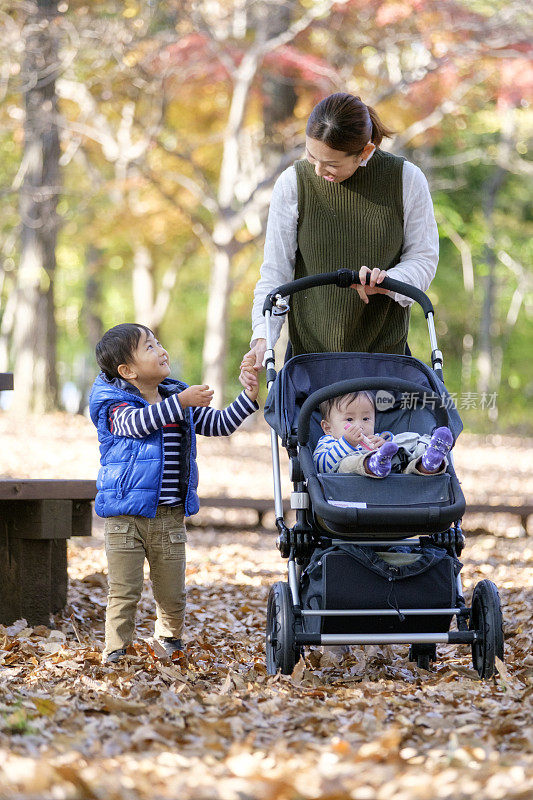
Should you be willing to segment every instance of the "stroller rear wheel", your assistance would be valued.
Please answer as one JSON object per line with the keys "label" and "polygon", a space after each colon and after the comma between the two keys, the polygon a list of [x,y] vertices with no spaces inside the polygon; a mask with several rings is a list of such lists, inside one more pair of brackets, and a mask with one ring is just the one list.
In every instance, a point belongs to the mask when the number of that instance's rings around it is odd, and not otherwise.
{"label": "stroller rear wheel", "polygon": [[496,585],[489,580],[482,580],[475,586],[473,594],[469,628],[476,631],[479,637],[472,645],[472,657],[473,665],[481,678],[490,678],[494,674],[496,657],[503,661],[504,655],[503,621],[500,600]]}
{"label": "stroller rear wheel", "polygon": [[301,654],[301,649],[295,645],[295,619],[289,585],[284,582],[277,582],[271,588],[268,600],[267,611],[266,642],[266,653],[267,671],[268,675],[274,675],[279,671],[286,676],[292,674],[295,665]]}

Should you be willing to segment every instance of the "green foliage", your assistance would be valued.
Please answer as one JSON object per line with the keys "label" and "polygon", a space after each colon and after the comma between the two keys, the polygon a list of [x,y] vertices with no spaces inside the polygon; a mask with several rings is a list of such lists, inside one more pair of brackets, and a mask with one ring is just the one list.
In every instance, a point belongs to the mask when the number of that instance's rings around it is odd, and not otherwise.
{"label": "green foliage", "polygon": [[[441,345],[448,359],[448,372],[453,389],[461,393],[476,392],[479,375],[476,360],[479,350],[484,298],[491,254],[495,260],[493,271],[495,284],[492,325],[493,362],[496,373],[501,360],[501,380],[492,389],[498,393],[498,426],[515,428],[521,424],[531,430],[531,421],[527,414],[527,404],[533,394],[533,364],[526,355],[531,346],[531,325],[533,224],[526,174],[506,172],[495,200],[493,212],[487,216],[487,205],[491,182],[498,167],[497,160],[501,137],[497,127],[498,117],[494,106],[471,115],[466,129],[458,129],[451,118],[443,127],[443,137],[433,149],[434,158],[441,163],[462,153],[473,155],[462,163],[440,167],[433,176],[434,182],[453,186],[452,190],[433,192],[437,216],[447,222],[441,228],[441,254],[438,272],[431,288],[439,297],[438,312],[445,333]],[[473,264],[474,290],[465,288],[460,253],[444,233],[449,227],[459,234],[469,248]],[[466,415],[469,426],[475,430],[488,431],[495,422],[478,410],[477,415],[471,412]],[[515,149],[520,147],[521,131],[525,136],[529,118],[523,109],[515,112],[517,132]],[[464,336],[471,337],[473,361],[471,370],[465,368]],[[518,293],[522,293],[520,308],[516,309]],[[518,154],[514,148],[509,155],[518,161]]]}
{"label": "green foliage", "polygon": [[34,720],[35,715],[22,706],[22,700],[17,700],[12,705],[4,706],[0,711],[3,721],[3,726],[11,735],[31,735],[36,733],[36,727],[31,725],[31,720]]}
{"label": "green foliage", "polygon": [[[95,373],[91,319],[103,329],[135,317],[132,264],[141,247],[149,254],[153,293],[157,295],[175,266],[177,275],[158,334],[172,356],[173,372],[191,383],[200,383],[215,213],[224,131],[232,98],[232,75],[254,38],[256,19],[250,11],[243,34],[232,34],[232,3],[195,4],[195,12],[218,13],[217,46],[205,46],[187,3],[174,0],[156,3],[72,0],[68,5],[63,40],[65,66],[60,78],[76,90],[61,88],[62,182],[55,290],[60,380],[76,382],[84,391]],[[277,128],[277,141],[299,141],[308,112],[319,97],[338,88],[341,73],[348,89],[372,101],[381,97],[380,114],[401,132],[449,100],[453,111],[419,134],[408,157],[427,171],[440,224],[441,252],[439,268],[429,293],[435,306],[438,341],[444,353],[446,385],[459,396],[477,391],[481,315],[491,254],[496,256],[492,356],[502,362],[498,385],[498,421],[485,410],[463,410],[467,425],[476,431],[532,425],[526,406],[533,394],[530,264],[533,260],[533,216],[526,170],[521,172],[533,126],[531,111],[504,88],[497,58],[486,51],[468,61],[463,44],[470,22],[475,30],[485,22],[495,29],[494,17],[507,6],[498,0],[418,5],[414,15],[408,5],[379,0],[374,4],[352,3],[315,22],[284,50],[271,56],[250,89],[240,154],[261,181],[272,155],[264,138],[263,74],[293,82],[299,99],[292,119]],[[18,182],[23,140],[22,94],[17,78],[22,52],[10,51],[12,76],[0,114],[0,185],[7,188],[0,195],[0,252],[3,266],[2,311],[14,287],[18,257]],[[237,379],[240,360],[249,347],[251,300],[261,261],[262,242],[244,224],[235,234],[235,249],[246,245],[233,259],[233,288],[230,299],[226,400],[241,389]],[[502,161],[502,124],[510,113],[515,115],[507,168],[491,214],[487,216],[488,187]],[[414,309],[409,342],[414,355],[429,361],[428,331],[422,313]],[[474,288],[464,281],[461,256],[449,233],[453,232],[472,253]],[[467,7],[456,30],[450,20],[455,4]],[[292,3],[292,11],[298,16],[314,4]],[[19,26],[25,22],[16,3],[10,16]],[[464,80],[473,82],[471,92],[461,95]],[[471,78],[478,69],[487,76],[483,83]],[[232,210],[240,205],[234,196]]]}

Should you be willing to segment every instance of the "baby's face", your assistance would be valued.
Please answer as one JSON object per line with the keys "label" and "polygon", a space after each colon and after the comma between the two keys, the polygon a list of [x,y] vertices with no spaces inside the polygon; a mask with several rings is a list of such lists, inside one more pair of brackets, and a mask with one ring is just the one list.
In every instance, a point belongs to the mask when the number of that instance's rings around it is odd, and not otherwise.
{"label": "baby's face", "polygon": [[331,410],[328,420],[322,420],[322,427],[325,433],[332,436],[337,439],[342,437],[347,426],[355,425],[361,428],[364,435],[369,436],[374,434],[375,416],[375,410],[373,405],[368,398],[363,395],[358,397],[350,402],[344,402],[340,407],[334,406]]}

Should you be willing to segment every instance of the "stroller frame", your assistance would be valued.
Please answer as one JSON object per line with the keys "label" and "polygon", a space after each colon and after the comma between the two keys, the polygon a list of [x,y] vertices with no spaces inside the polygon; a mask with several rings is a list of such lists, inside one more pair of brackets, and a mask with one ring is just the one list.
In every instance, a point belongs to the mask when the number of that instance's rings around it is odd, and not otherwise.
{"label": "stroller frame", "polygon": [[[491,677],[496,669],[496,658],[503,660],[503,621],[497,587],[489,580],[481,580],[474,589],[470,606],[464,600],[460,573],[456,577],[456,606],[447,608],[303,609],[300,596],[302,570],[315,548],[351,542],[361,547],[400,545],[404,548],[429,546],[443,549],[454,558],[459,557],[465,542],[460,526],[465,504],[457,479],[455,488],[461,499],[450,508],[455,515],[446,530],[438,529],[428,535],[414,535],[412,527],[386,538],[350,534],[345,538],[317,531],[309,521],[310,499],[307,483],[298,458],[298,448],[308,443],[310,416],[323,399],[367,388],[404,388],[411,385],[400,380],[360,380],[339,382],[312,393],[302,405],[298,426],[298,441],[284,442],[290,457],[291,478],[294,488],[291,497],[291,508],[296,511],[296,524],[289,529],[284,520],[279,454],[278,434],[271,425],[271,440],[276,526],[278,530],[277,546],[282,556],[288,559],[288,581],[276,583],[270,590],[267,610],[266,653],[268,674],[291,674],[306,645],[327,645],[410,644],[409,658],[426,671],[436,656],[436,643],[471,645],[473,665],[482,679]],[[406,633],[312,633],[304,631],[305,618],[373,618],[439,617],[456,618],[457,630],[442,632]],[[359,282],[358,272],[342,269],[335,272],[302,278],[278,287],[267,296],[263,309],[266,326],[266,350],[265,359],[267,386],[270,390],[277,376],[271,329],[271,315],[286,315],[289,310],[288,296],[311,287],[332,284],[346,289]],[[386,278],[380,286],[411,298],[421,305],[427,320],[433,373],[443,382],[443,357],[437,342],[432,302],[422,291],[402,282]],[[335,509],[329,515],[342,521],[342,509]],[[447,459],[453,465],[451,452]]]}

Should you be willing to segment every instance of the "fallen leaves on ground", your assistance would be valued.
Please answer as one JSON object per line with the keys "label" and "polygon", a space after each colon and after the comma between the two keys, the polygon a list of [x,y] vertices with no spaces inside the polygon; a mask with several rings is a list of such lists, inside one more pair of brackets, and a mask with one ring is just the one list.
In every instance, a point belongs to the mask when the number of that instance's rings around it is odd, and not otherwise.
{"label": "fallen leaves on ground", "polygon": [[499,584],[505,611],[506,656],[497,678],[480,682],[466,647],[439,646],[439,660],[429,673],[407,661],[407,646],[354,648],[340,662],[331,653],[309,648],[292,676],[266,677],[264,654],[266,600],[270,585],[285,574],[271,534],[191,530],[189,548],[186,650],[174,660],[158,656],[151,644],[155,611],[147,574],[138,614],[137,641],[122,665],[101,665],[106,587],[103,543],[100,537],[68,543],[71,578],[68,607],[55,618],[56,629],[28,627],[24,620],[0,629],[0,797],[125,798],[199,798],[203,800],[381,798],[528,798],[533,790],[533,731],[531,712],[533,664],[530,622],[533,546],[523,540],[476,537],[465,558],[464,581],[467,591],[488,575]]}
{"label": "fallen leaves on ground", "polygon": [[[101,662],[107,582],[101,523],[96,522],[93,538],[69,541],[69,603],[54,619],[55,628],[28,626],[24,620],[0,628],[0,798],[78,800],[156,800],[160,798],[207,800],[422,800],[471,798],[525,800],[533,795],[532,655],[533,543],[525,538],[482,535],[471,538],[463,555],[463,581],[468,598],[477,581],[489,578],[499,585],[505,616],[506,658],[494,680],[479,681],[467,646],[438,646],[439,660],[428,673],[407,660],[407,646],[354,648],[340,662],[330,652],[309,648],[292,676],[267,677],[264,658],[266,603],[270,585],[285,576],[285,564],[275,547],[275,533],[190,529],[187,568],[188,602],[185,652],[168,659],[153,644],[155,609],[147,574],[137,614],[137,640],[122,664],[105,666]],[[267,496],[272,481],[262,433],[242,434],[231,443],[201,441],[204,493],[226,493],[225,480],[231,480],[232,492]],[[63,451],[63,475],[90,478],[90,472],[72,474],[77,445],[66,441]],[[34,460],[32,477],[51,477],[35,463],[37,448],[26,448],[27,456]],[[88,449],[87,429],[82,421],[77,439]],[[5,474],[17,464],[17,454],[0,467]],[[54,469],[59,469],[61,448],[56,444]],[[493,478],[484,472],[482,482],[484,487]]]}

